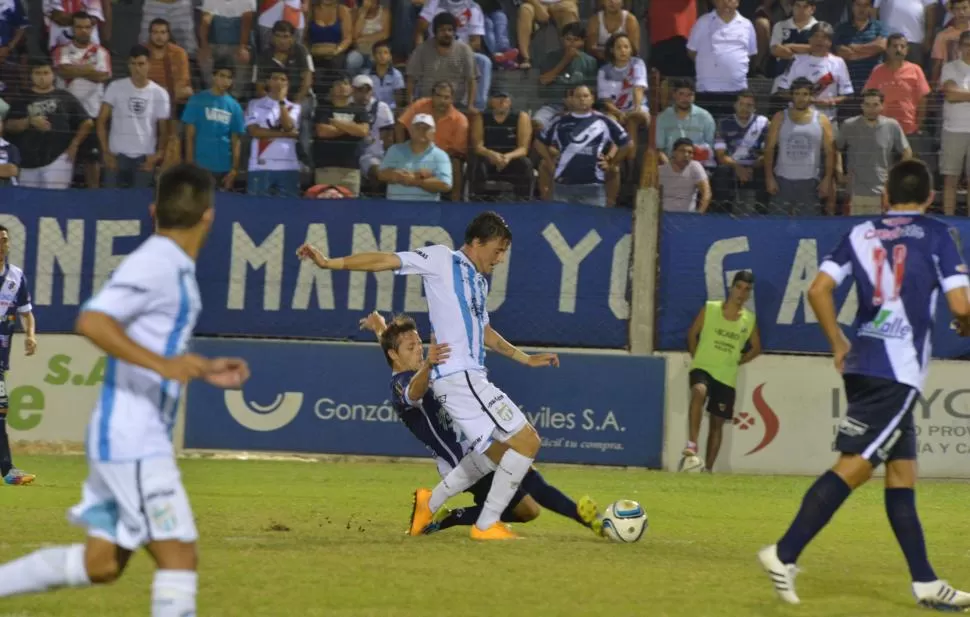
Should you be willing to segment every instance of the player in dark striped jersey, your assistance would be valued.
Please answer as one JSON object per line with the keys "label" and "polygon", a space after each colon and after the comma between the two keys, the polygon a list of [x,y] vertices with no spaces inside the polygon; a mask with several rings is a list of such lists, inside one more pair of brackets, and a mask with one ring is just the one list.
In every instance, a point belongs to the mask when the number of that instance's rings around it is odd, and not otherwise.
{"label": "player in dark striped jersey", "polygon": [[[412,434],[425,445],[435,460],[442,478],[457,465],[469,449],[469,444],[459,435],[429,387],[432,367],[446,359],[449,352],[448,345],[432,343],[426,358],[415,321],[407,317],[395,317],[389,326],[378,312],[374,312],[360,321],[361,328],[373,331],[377,336],[392,371],[391,392],[393,407],[401,420]],[[601,535],[602,525],[596,504],[588,497],[581,498],[578,504],[547,482],[535,468],[528,471],[502,517],[503,522],[527,522],[539,516],[541,506],[573,520]],[[475,506],[452,511],[442,507],[432,522],[422,533],[427,534],[459,525],[473,525],[477,519],[491,487],[492,473],[488,473],[468,490],[474,496]]]}
{"label": "player in dark striped jersey", "polygon": [[[758,557],[782,601],[799,604],[794,588],[795,562],[808,543],[819,533],[854,489],[867,482],[875,468],[886,462],[884,502],[889,521],[910,569],[913,594],[920,605],[950,612],[970,606],[970,595],[939,579],[929,562],[915,502],[917,444],[912,411],[923,388],[931,356],[931,340],[937,304],[942,291],[962,335],[970,334],[970,280],[956,229],[923,213],[933,201],[932,178],[924,162],[903,161],[890,170],[885,193],[891,208],[885,216],[856,224],[822,263],[807,296],[833,351],[835,367],[843,376],[848,405],[846,418],[841,422],[835,445],[840,454],[834,466],[817,479],[805,496],[796,518],[779,542],[760,550]],[[838,325],[833,293],[846,278],[856,284],[859,308],[848,339]]]}

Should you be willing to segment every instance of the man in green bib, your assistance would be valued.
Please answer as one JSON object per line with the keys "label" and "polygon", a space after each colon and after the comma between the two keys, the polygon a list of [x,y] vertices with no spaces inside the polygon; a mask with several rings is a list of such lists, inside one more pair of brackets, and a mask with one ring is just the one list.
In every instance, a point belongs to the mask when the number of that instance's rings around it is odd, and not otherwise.
{"label": "man in green bib", "polygon": [[[744,308],[753,289],[754,277],[751,271],[741,271],[735,275],[726,301],[707,301],[695,319],[688,333],[688,349],[693,359],[689,379],[691,394],[689,413],[689,438],[683,451],[682,470],[691,457],[696,457],[704,405],[707,401],[707,411],[711,414],[704,471],[711,472],[722,441],[724,421],[733,420],[738,366],[751,361],[761,353],[761,344],[754,313]],[[746,344],[750,341],[750,347],[745,351]]]}

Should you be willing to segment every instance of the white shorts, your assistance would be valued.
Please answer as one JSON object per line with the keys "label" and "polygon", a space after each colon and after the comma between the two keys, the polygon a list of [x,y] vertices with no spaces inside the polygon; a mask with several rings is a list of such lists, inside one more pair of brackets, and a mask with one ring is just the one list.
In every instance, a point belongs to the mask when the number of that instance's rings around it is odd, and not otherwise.
{"label": "white shorts", "polygon": [[488,380],[482,371],[463,371],[434,380],[432,387],[434,395],[468,441],[470,449],[482,453],[487,449],[493,439],[502,442],[506,441],[522,429],[528,422],[527,418],[508,396]]}
{"label": "white shorts", "polygon": [[68,510],[68,519],[74,524],[87,529],[89,535],[109,541],[125,549],[134,550],[152,541],[169,540],[191,543],[199,539],[190,505],[175,460],[167,457],[157,457],[128,462],[106,462],[89,460],[89,474],[83,486],[81,503]]}

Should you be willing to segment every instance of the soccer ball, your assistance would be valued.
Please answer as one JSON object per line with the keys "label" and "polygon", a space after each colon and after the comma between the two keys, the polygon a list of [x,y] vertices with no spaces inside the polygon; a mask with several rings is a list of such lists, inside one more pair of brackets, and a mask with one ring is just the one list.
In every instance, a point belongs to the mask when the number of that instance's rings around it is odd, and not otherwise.
{"label": "soccer ball", "polygon": [[604,535],[614,542],[631,543],[639,541],[648,526],[647,516],[641,505],[636,501],[623,499],[615,502],[608,506],[603,517],[603,527]]}
{"label": "soccer ball", "polygon": [[704,468],[704,463],[696,454],[691,456],[687,456],[682,459],[680,465],[680,471],[690,473],[700,473]]}

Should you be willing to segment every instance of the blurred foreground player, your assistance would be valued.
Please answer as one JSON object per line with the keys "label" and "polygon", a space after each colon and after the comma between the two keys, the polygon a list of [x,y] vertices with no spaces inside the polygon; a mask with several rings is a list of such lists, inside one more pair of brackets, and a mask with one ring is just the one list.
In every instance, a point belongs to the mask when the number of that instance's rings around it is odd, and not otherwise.
{"label": "blurred foreground player", "polygon": [[[856,224],[822,263],[807,295],[833,353],[835,368],[843,377],[848,405],[846,418],[841,422],[835,445],[840,454],[833,468],[821,475],[807,492],[793,523],[777,544],[762,549],[757,556],[781,599],[790,604],[800,603],[794,587],[795,563],[805,547],[824,527],[853,490],[864,484],[881,463],[886,462],[885,506],[889,521],[910,569],[913,596],[920,605],[949,612],[970,606],[970,595],[939,579],[928,561],[923,532],[915,505],[917,443],[912,412],[925,382],[931,355],[931,339],[938,296],[942,290],[962,336],[970,335],[970,306],[968,269],[963,260],[957,230],[923,214],[934,199],[929,169],[919,160],[901,161],[890,170],[886,190],[890,210],[884,217]],[[835,289],[848,277],[855,283],[858,294],[858,310],[849,340],[839,327],[833,296]]]}
{"label": "blurred foreground player", "polygon": [[[696,457],[698,449],[697,445],[705,402],[710,418],[704,471],[712,471],[722,442],[724,422],[733,420],[738,367],[755,359],[761,352],[761,344],[754,313],[744,308],[754,286],[754,275],[749,271],[742,271],[735,274],[726,301],[708,301],[696,317],[688,333],[688,349],[693,359],[689,379],[691,394],[689,412],[689,437],[683,452],[682,469],[688,457]],[[748,350],[743,351],[749,340],[751,344]]]}
{"label": "blurred foreground player", "polygon": [[195,261],[213,222],[214,181],[209,172],[190,164],[174,166],[161,176],[153,212],[157,231],[123,261],[102,289],[83,306],[75,328],[107,354],[101,393],[87,430],[88,476],[83,486],[81,503],[68,511],[70,521],[88,530],[87,544],[47,547],[0,567],[0,597],[116,581],[135,549],[145,546],[157,565],[152,588],[152,617],[183,617],[196,615],[197,565],[197,533],[186,492],[182,485],[170,437],[183,384],[198,377],[217,387],[239,388],[250,375],[244,360],[226,358],[210,359],[184,352],[202,306],[195,276]]}
{"label": "blurred foreground player", "polygon": [[[467,440],[460,439],[430,388],[431,371],[447,359],[450,351],[448,345],[432,343],[425,359],[421,339],[413,319],[401,316],[394,318],[389,326],[376,310],[360,321],[361,327],[376,334],[388,363],[392,369],[391,392],[394,409],[409,431],[428,448],[436,462],[440,475],[444,477],[455,468],[470,449]],[[547,484],[541,474],[533,468],[528,471],[501,518],[505,522],[528,522],[539,516],[541,506],[592,529],[597,535],[601,535],[603,525],[595,502],[587,496],[581,498],[578,504],[557,489]],[[474,496],[476,506],[452,511],[442,506],[433,520],[421,533],[428,534],[458,525],[473,525],[480,514],[494,476],[493,472],[482,478],[467,491]]]}
{"label": "blurred foreground player", "polygon": [[6,374],[9,369],[10,350],[18,315],[26,336],[25,341],[25,354],[29,356],[35,353],[37,345],[36,341],[35,320],[32,310],[31,299],[24,273],[20,268],[9,263],[8,257],[10,241],[8,229],[0,224],[0,302],[5,307],[0,324],[0,477],[6,485],[29,485],[35,480],[35,476],[24,472],[13,466],[11,450],[6,425],[6,418],[8,410],[8,392],[6,382]]}

